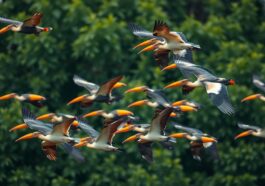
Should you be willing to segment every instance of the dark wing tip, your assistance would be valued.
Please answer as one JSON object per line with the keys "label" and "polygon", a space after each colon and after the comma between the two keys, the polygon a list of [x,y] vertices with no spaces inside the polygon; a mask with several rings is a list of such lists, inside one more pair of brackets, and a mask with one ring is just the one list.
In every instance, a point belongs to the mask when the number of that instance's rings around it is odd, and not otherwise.
{"label": "dark wing tip", "polygon": [[23,107],[22,110],[22,115],[24,119],[35,119],[36,118],[33,113],[31,113],[28,109]]}

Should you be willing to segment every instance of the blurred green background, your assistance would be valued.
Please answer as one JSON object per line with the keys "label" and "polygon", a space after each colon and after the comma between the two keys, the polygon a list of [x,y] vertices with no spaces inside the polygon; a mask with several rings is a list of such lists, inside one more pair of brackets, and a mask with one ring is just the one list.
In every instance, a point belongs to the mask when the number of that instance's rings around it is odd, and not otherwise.
{"label": "blurred green background", "polygon": [[[185,98],[202,104],[203,108],[198,112],[183,115],[175,120],[185,125],[198,128],[218,138],[218,146],[220,157],[219,162],[198,162],[192,159],[189,149],[189,141],[179,139],[174,151],[166,151],[158,145],[154,145],[154,154],[155,162],[151,165],[142,160],[135,143],[125,144],[126,153],[107,153],[84,148],[80,149],[87,160],[81,164],[76,162],[60,149],[58,151],[58,158],[56,162],[49,161],[41,151],[39,139],[18,143],[13,141],[31,130],[25,130],[12,133],[7,131],[15,125],[22,122],[20,102],[14,101],[0,102],[0,185],[50,185],[54,186],[115,185],[140,185],[225,186],[265,186],[265,140],[252,137],[234,141],[234,136],[241,131],[236,126],[238,121],[260,126],[264,126],[265,102],[255,101],[241,104],[239,100],[248,95],[260,91],[251,84],[252,74],[258,74],[265,80],[265,4],[264,0],[245,0],[239,1],[221,0],[191,0],[187,1],[157,0],[58,0],[54,1],[42,0],[5,0],[0,5],[0,16],[21,20],[28,18],[36,12],[45,13],[41,25],[54,27],[51,33],[42,33],[39,37],[9,32],[0,36],[0,85],[1,95],[12,92],[23,93],[34,93],[46,96],[48,99],[46,108],[39,109],[26,105],[37,115],[49,112],[65,112],[75,114],[80,114],[103,108],[108,111],[119,108],[126,109],[127,105],[133,101],[145,98],[144,94],[127,94],[122,101],[113,105],[97,104],[83,111],[77,106],[66,106],[67,101],[86,92],[84,89],[75,85],[72,80],[74,73],[92,82],[101,83],[117,75],[123,74],[126,78],[122,81],[128,84],[128,88],[140,85],[146,85],[158,89],[169,83],[183,78],[178,70],[165,72],[160,71],[150,53],[137,55],[137,51],[132,50],[133,46],[141,41],[128,30],[126,22],[135,22],[151,31],[155,20],[164,20],[174,30],[183,32],[190,42],[201,44],[202,50],[194,52],[194,62],[210,69],[219,76],[236,79],[237,85],[229,88],[231,100],[237,111],[235,116],[230,117],[223,114],[211,104],[204,89],[199,89],[184,98],[180,89],[167,90],[166,94],[172,102]],[[131,110],[141,117],[140,123],[149,123],[154,109],[143,107]],[[86,119],[93,126],[99,130],[102,126],[102,118]],[[117,136],[114,141],[115,146],[122,146],[121,142],[129,134]],[[73,131],[72,136],[85,136],[83,132]],[[169,134],[177,131],[169,127]],[[127,88],[123,88],[118,92],[123,92]]]}

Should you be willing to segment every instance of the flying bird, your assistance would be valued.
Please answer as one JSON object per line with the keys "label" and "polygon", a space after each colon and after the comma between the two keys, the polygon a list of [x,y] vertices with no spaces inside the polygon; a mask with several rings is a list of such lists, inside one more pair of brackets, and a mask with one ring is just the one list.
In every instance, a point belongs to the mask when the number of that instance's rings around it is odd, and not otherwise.
{"label": "flying bird", "polygon": [[240,123],[238,125],[239,128],[247,130],[248,131],[245,131],[239,134],[234,138],[237,139],[251,135],[258,137],[260,137],[265,138],[265,128],[261,128],[256,126],[248,125]]}
{"label": "flying bird", "polygon": [[33,16],[27,19],[22,22],[14,20],[8,19],[1,17],[0,18],[0,22],[9,24],[0,30],[0,34],[1,34],[5,33],[10,30],[14,32],[18,32],[26,34],[33,34],[38,35],[42,32],[48,32],[52,30],[52,28],[50,27],[42,27],[38,26],[40,23],[43,16],[43,14],[41,13],[35,13]]}
{"label": "flying bird", "polygon": [[31,104],[37,107],[41,107],[44,106],[43,101],[47,100],[46,99],[45,97],[39,95],[33,94],[25,94],[19,95],[16,93],[12,93],[8,94],[5,95],[1,96],[0,95],[0,100],[3,100],[16,99],[22,102],[26,102]]}
{"label": "flying bird", "polygon": [[232,79],[221,78],[214,75],[208,70],[198,65],[193,64],[188,62],[184,60],[175,60],[173,65],[169,65],[169,66],[164,68],[163,70],[173,69],[178,67],[182,73],[185,77],[186,78],[190,78],[196,76],[197,80],[193,82],[187,79],[186,79],[179,81],[174,82],[164,87],[166,88],[170,88],[177,87],[181,86],[182,88],[183,93],[186,94],[190,92],[196,88],[201,86],[205,87],[207,93],[213,104],[218,107],[219,110],[224,113],[230,115],[234,113],[234,109],[230,102],[229,96],[228,95],[227,86],[230,85],[234,85],[235,81]]}
{"label": "flying bird", "polygon": [[168,107],[170,108],[166,108],[160,112],[156,113],[152,120],[150,127],[146,125],[146,129],[124,140],[123,143],[125,143],[137,140],[139,152],[141,153],[142,158],[151,163],[153,160],[152,146],[153,142],[158,142],[164,146],[162,147],[168,148],[166,149],[172,150],[173,148],[171,143],[175,143],[175,139],[168,136],[166,136],[165,132],[166,124],[171,112],[173,111],[173,108]]}
{"label": "flying bird", "polygon": [[[252,81],[255,86],[264,92],[265,92],[265,84],[257,75],[253,75],[253,77]],[[241,102],[249,101],[250,100],[259,99],[263,101],[265,101],[265,96],[262,94],[254,94],[249,96],[248,96],[242,99]]]}
{"label": "flying bird", "polygon": [[184,34],[180,32],[172,32],[167,25],[167,24],[161,21],[156,21],[154,27],[153,32],[150,32],[135,24],[131,23],[129,25],[130,30],[134,33],[133,34],[139,37],[143,37],[152,38],[148,40],[141,43],[134,47],[135,48],[141,47],[143,46],[147,46],[138,53],[154,50],[154,52],[153,56],[156,61],[160,67],[161,68],[163,68],[168,65],[169,61],[169,55],[171,51],[176,55],[181,56],[185,55],[187,52],[187,50],[198,49],[200,49],[200,46],[192,43],[188,42]]}
{"label": "flying bird", "polygon": [[30,112],[26,109],[22,109],[22,113],[24,121],[28,126],[31,129],[37,131],[37,132],[30,133],[23,136],[16,140],[16,142],[24,140],[26,140],[34,138],[38,138],[43,141],[42,142],[42,149],[46,156],[49,160],[56,160],[57,156],[56,149],[58,145],[65,149],[69,154],[77,160],[81,162],[82,161],[84,161],[84,159],[80,152],[76,149],[72,147],[73,144],[79,142],[78,138],[73,138],[69,136],[69,130],[71,126],[71,125],[76,118],[74,117],[70,117],[64,116],[64,118],[63,122],[59,124],[55,124],[45,123],[39,120],[36,120],[35,116]]}
{"label": "flying bird", "polygon": [[117,83],[124,77],[122,76],[118,76],[108,81],[101,86],[99,86],[93,83],[88,82],[78,76],[75,75],[73,79],[76,84],[85,88],[89,91],[89,94],[86,94],[73,99],[66,104],[70,105],[71,104],[80,102],[82,108],[83,107],[88,107],[95,102],[104,102],[109,104],[120,99],[116,96],[112,96],[112,91],[115,86],[115,84],[117,88],[123,86],[123,84],[121,83]]}
{"label": "flying bird", "polygon": [[219,159],[218,156],[217,149],[216,145],[217,141],[215,138],[211,137],[207,134],[197,129],[192,128],[179,125],[175,123],[172,123],[175,128],[185,131],[187,133],[179,133],[171,134],[170,137],[177,138],[185,138],[191,141],[190,146],[191,151],[194,159],[197,160],[201,161],[202,158],[207,158],[204,156],[208,155],[210,159],[214,159],[215,160]]}
{"label": "flying bird", "polygon": [[150,88],[146,86],[137,86],[139,87],[132,88],[126,91],[125,92],[125,93],[138,92],[145,92],[147,96],[147,98],[151,99],[153,101],[146,100],[142,100],[131,103],[128,107],[133,107],[138,106],[147,105],[151,107],[156,108],[160,111],[159,112],[164,108],[174,108],[174,112],[172,112],[170,116],[175,118],[176,114],[175,112],[180,112],[197,111],[197,109],[191,106],[185,105],[172,105],[168,100],[164,93],[160,90],[155,90]]}
{"label": "flying bird", "polygon": [[[47,120],[52,123],[55,124],[57,124],[63,122],[64,117],[66,117],[66,116],[70,118],[76,117],[75,116],[67,114],[59,113],[58,114],[52,113],[48,113],[46,114],[41,115],[37,117],[36,116],[36,120]],[[9,131],[11,132],[23,129],[28,128],[28,125],[25,123],[21,123],[23,124],[19,124],[14,127],[12,127]],[[78,124],[77,120],[74,120],[72,124],[72,126],[77,127],[78,127]]]}
{"label": "flying bird", "polygon": [[80,128],[84,130],[84,131],[90,136],[83,139],[81,139],[81,142],[73,146],[78,147],[80,147],[85,146],[89,148],[106,151],[112,151],[112,152],[116,151],[120,151],[122,150],[117,147],[113,146],[112,143],[113,139],[118,128],[122,123],[123,122],[123,118],[120,118],[120,119],[113,122],[114,123],[106,124],[104,125],[102,130],[101,133],[98,132],[90,126],[84,125],[83,125],[81,121]]}

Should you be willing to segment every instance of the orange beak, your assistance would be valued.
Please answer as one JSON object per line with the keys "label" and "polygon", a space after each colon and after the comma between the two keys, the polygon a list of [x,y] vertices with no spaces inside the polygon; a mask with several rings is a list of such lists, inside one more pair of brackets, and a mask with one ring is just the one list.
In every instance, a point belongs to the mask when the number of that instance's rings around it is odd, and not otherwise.
{"label": "orange beak", "polygon": [[179,107],[182,112],[190,112],[197,111],[197,109],[193,107],[185,105],[183,105],[179,106]]}
{"label": "orange beak", "polygon": [[174,133],[176,134],[171,134],[170,137],[175,138],[186,138],[187,133]]}
{"label": "orange beak", "polygon": [[77,120],[75,120],[74,122],[73,120],[72,126],[77,127],[78,127],[79,124]]}
{"label": "orange beak", "polygon": [[83,143],[81,140],[81,142],[74,145],[75,148],[79,148],[85,146],[87,143],[87,141],[83,141]]}
{"label": "orange beak", "polygon": [[115,134],[125,133],[133,130],[134,126],[135,125],[127,125],[127,126],[120,129],[115,132]]}
{"label": "orange beak", "polygon": [[177,116],[177,114],[173,112],[171,112],[170,117],[174,117],[173,118]]}
{"label": "orange beak", "polygon": [[253,131],[252,130],[248,130],[248,131],[243,132],[239,134],[234,138],[237,139],[251,135]]}
{"label": "orange beak", "polygon": [[256,94],[248,96],[241,100],[241,102],[243,102],[256,99],[260,97],[262,95],[260,94]]}
{"label": "orange beak", "polygon": [[113,87],[113,89],[123,87],[128,85],[126,84],[121,82],[117,82]]}
{"label": "orange beak", "polygon": [[151,51],[157,49],[157,45],[155,44],[148,46],[143,49],[139,52],[137,53],[139,54],[147,51]]}
{"label": "orange beak", "polygon": [[29,95],[29,100],[32,101],[41,101],[46,100],[46,98],[42,96],[34,94],[29,94],[28,97]]}
{"label": "orange beak", "polygon": [[30,133],[28,134],[27,134],[23,136],[16,140],[16,142],[30,139],[38,137],[34,134],[36,133]]}
{"label": "orange beak", "polygon": [[0,100],[8,100],[14,98],[16,95],[16,93],[9,93],[11,94],[7,94],[0,97]]}
{"label": "orange beak", "polygon": [[148,100],[142,100],[134,102],[127,106],[130,107],[128,108],[132,107],[146,105],[148,102]]}
{"label": "orange beak", "polygon": [[167,88],[171,88],[178,87],[188,84],[186,83],[190,81],[186,79],[183,80],[177,81],[170,84],[164,87],[166,89]]}
{"label": "orange beak", "polygon": [[91,117],[102,115],[101,114],[105,111],[101,110],[96,110],[98,111],[94,111],[86,114],[82,116],[82,118]]}
{"label": "orange beak", "polygon": [[172,103],[172,106],[176,106],[185,105],[186,101],[187,100],[183,100],[179,101]]}
{"label": "orange beak", "polygon": [[150,45],[154,44],[157,40],[158,39],[153,38],[151,39],[150,39],[140,43],[134,47],[132,48],[135,49],[139,47]]}
{"label": "orange beak", "polygon": [[47,113],[49,114],[44,114],[40,116],[39,116],[35,119],[39,120],[43,120],[50,119],[56,115],[53,113]]}
{"label": "orange beak", "polygon": [[213,138],[209,137],[201,137],[202,142],[204,143],[213,142],[217,142],[217,140]]}
{"label": "orange beak", "polygon": [[129,137],[122,142],[123,143],[131,142],[137,140],[139,138],[139,134],[135,134],[137,135],[134,135],[130,137]]}
{"label": "orange beak", "polygon": [[67,105],[69,105],[75,103],[80,102],[85,99],[87,95],[82,95],[80,96],[75,98],[68,102]]}
{"label": "orange beak", "polygon": [[176,64],[173,64],[169,65],[163,68],[162,71],[173,69],[177,68],[177,65]]}
{"label": "orange beak", "polygon": [[137,87],[130,89],[126,91],[125,92],[125,93],[136,92],[141,92],[145,91],[147,87],[145,86],[140,86],[138,87]]}
{"label": "orange beak", "polygon": [[126,110],[116,110],[117,115],[120,116],[125,116],[134,115],[134,113],[130,111]]}
{"label": "orange beak", "polygon": [[24,129],[29,127],[24,123],[22,124],[17,125],[9,130],[11,132],[18,130]]}
{"label": "orange beak", "polygon": [[5,27],[4,27],[0,30],[0,34],[2,34],[10,30],[13,26],[14,25],[9,25]]}

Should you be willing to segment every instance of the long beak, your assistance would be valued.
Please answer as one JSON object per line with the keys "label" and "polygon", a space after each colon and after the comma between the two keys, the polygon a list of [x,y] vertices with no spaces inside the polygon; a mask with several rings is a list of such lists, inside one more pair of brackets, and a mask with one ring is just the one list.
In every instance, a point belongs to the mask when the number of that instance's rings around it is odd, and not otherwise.
{"label": "long beak", "polygon": [[117,82],[113,87],[113,89],[123,87],[128,85],[126,84],[121,82]]}
{"label": "long beak", "polygon": [[86,96],[87,95],[82,95],[80,96],[75,98],[68,102],[67,105],[73,104],[74,103],[81,102]]}
{"label": "long beak", "polygon": [[177,65],[176,64],[173,64],[169,65],[163,68],[162,71],[173,69],[177,68]]}
{"label": "long beak", "polygon": [[241,100],[241,102],[243,102],[256,99],[260,97],[262,95],[260,94],[256,94],[248,96]]}
{"label": "long beak", "polygon": [[16,142],[30,139],[35,138],[36,138],[36,134],[35,136],[34,133],[30,133],[28,134],[27,134],[23,136],[16,140]]}
{"label": "long beak", "polygon": [[133,130],[134,126],[135,125],[129,125],[127,126],[122,128],[116,131],[115,134],[125,133]]}
{"label": "long beak", "polygon": [[126,110],[116,110],[117,115],[120,116],[125,116],[134,115],[134,113],[130,111]]}
{"label": "long beak", "polygon": [[197,111],[197,109],[193,107],[185,105],[183,105],[179,106],[179,107],[182,112],[190,112]]}
{"label": "long beak", "polygon": [[1,30],[0,28],[0,34],[2,34],[10,30],[13,26],[14,25],[9,25],[5,27],[4,26]]}
{"label": "long beak", "polygon": [[98,116],[104,111],[102,110],[96,110],[98,111],[94,111],[86,114],[82,116],[82,118],[91,117]]}
{"label": "long beak", "polygon": [[8,100],[13,98],[17,95],[14,93],[9,93],[11,94],[7,94],[0,97],[0,100]]}
{"label": "long beak", "polygon": [[208,137],[201,137],[202,142],[205,143],[212,142],[216,142],[218,141],[214,138]]}
{"label": "long beak", "polygon": [[239,134],[234,138],[237,139],[251,135],[253,131],[252,130],[248,130],[248,131],[243,132]]}
{"label": "long beak", "polygon": [[176,106],[185,105],[186,101],[187,100],[183,100],[179,101],[172,103],[172,106]]}
{"label": "long beak", "polygon": [[125,92],[125,93],[136,92],[142,92],[146,90],[146,86],[140,86],[138,87],[132,88],[126,91]]}
{"label": "long beak", "polygon": [[148,101],[149,100],[142,100],[134,102],[127,106],[130,107],[128,108],[132,107],[146,105]]}
{"label": "long beak", "polygon": [[43,120],[50,119],[56,114],[52,113],[47,113],[49,114],[44,114],[42,115],[37,117],[36,119],[39,120]]}
{"label": "long beak", "polygon": [[29,100],[32,101],[39,101],[46,100],[46,98],[42,96],[34,94],[29,94]]}
{"label": "long beak", "polygon": [[124,143],[131,142],[136,140],[140,137],[139,136],[138,134],[131,136],[126,139],[121,143]]}
{"label": "long beak", "polygon": [[81,140],[81,142],[74,145],[75,148],[79,148],[85,146],[87,143],[87,141],[83,141],[83,143]]}
{"label": "long beak", "polygon": [[9,130],[9,132],[11,132],[22,129],[28,128],[28,126],[24,123],[22,124],[17,125]]}
{"label": "long beak", "polygon": [[148,46],[143,49],[139,52],[137,53],[139,54],[147,51],[151,51],[156,49],[157,47],[157,45],[155,44]]}
{"label": "long beak", "polygon": [[133,49],[135,49],[139,47],[145,46],[153,44],[158,40],[154,38],[151,39],[147,40],[138,44],[139,45],[134,46]]}
{"label": "long beak", "polygon": [[177,138],[186,138],[187,134],[188,133],[175,133],[173,134],[172,134],[168,137]]}
{"label": "long beak", "polygon": [[179,87],[184,85],[188,83],[187,82],[190,80],[184,79],[183,80],[177,81],[170,84],[164,87],[166,90],[166,88],[170,88]]}

